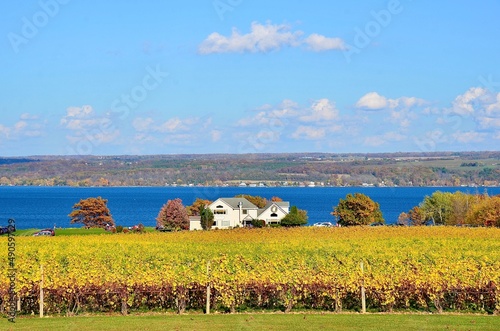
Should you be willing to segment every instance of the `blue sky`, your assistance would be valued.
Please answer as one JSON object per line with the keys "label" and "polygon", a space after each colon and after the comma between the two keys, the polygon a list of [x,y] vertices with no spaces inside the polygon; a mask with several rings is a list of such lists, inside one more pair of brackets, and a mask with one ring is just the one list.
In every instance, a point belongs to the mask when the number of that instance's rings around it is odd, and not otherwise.
{"label": "blue sky", "polygon": [[341,1],[198,0],[184,1],[5,0],[2,4],[0,27],[0,52],[2,96],[0,100],[0,156],[89,154],[100,155],[135,154],[311,152],[378,152],[499,150],[500,142],[500,1]]}

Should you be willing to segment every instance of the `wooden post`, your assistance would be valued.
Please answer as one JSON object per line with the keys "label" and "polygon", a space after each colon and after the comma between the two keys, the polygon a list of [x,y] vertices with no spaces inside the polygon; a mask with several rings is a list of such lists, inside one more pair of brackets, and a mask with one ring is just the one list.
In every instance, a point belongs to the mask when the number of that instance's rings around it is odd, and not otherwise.
{"label": "wooden post", "polygon": [[44,294],[43,290],[44,282],[44,278],[43,265],[41,265],[40,268],[41,277],[40,284],[39,288],[40,288],[39,308],[40,319],[41,318],[43,318],[44,314]]}
{"label": "wooden post", "polygon": [[21,299],[19,295],[17,298],[17,311],[21,311]]}
{"label": "wooden post", "polygon": [[[210,314],[210,301],[211,291],[210,280],[208,280],[207,283],[206,302],[206,313],[207,315]],[[210,272],[210,261],[208,261],[207,264],[207,278],[209,278]]]}
{"label": "wooden post", "polygon": [[366,299],[364,283],[364,266],[362,260],[360,264],[362,277],[361,290],[361,299],[362,309],[361,311],[363,314],[366,313]]}

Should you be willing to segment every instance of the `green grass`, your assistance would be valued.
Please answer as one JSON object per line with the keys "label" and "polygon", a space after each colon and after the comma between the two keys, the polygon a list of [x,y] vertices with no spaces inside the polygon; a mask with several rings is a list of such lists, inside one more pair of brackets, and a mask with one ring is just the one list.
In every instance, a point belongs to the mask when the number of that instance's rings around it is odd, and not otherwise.
{"label": "green grass", "polygon": [[[89,229],[81,228],[56,228],[55,232],[56,236],[61,236],[84,235],[91,235],[100,234],[107,235],[114,234],[101,228],[93,228]],[[21,230],[16,230],[15,235],[18,236],[32,236],[36,232],[42,229],[23,229]],[[155,232],[155,227],[145,227],[145,232]]]}
{"label": "green grass", "polygon": [[480,315],[441,315],[375,314],[362,315],[358,314],[299,314],[243,314],[221,315],[148,315],[110,316],[47,317],[42,319],[34,317],[26,318],[18,318],[15,323],[10,323],[6,319],[0,320],[0,330],[140,330],[215,330],[219,331],[230,330],[330,330],[348,331],[361,330],[367,331],[394,330],[410,331],[445,330],[465,331],[470,330],[492,331],[500,330],[500,317]]}

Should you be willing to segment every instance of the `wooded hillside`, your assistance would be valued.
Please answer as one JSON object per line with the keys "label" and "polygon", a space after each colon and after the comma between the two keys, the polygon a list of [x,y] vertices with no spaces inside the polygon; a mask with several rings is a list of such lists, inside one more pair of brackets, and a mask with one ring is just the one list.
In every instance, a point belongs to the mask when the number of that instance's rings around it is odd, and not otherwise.
{"label": "wooded hillside", "polygon": [[435,153],[340,154],[310,153],[280,154],[237,154],[118,156],[44,156],[13,158],[0,158],[0,185],[83,186],[154,186],[177,185],[238,185],[243,182],[249,185],[310,185],[347,186],[369,185],[378,186],[446,186],[475,185],[496,186],[500,184],[500,152],[439,152]]}

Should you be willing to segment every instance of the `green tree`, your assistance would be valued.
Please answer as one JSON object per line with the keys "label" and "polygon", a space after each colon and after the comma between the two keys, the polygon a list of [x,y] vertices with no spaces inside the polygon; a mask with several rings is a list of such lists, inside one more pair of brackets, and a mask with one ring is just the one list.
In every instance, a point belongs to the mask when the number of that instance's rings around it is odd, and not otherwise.
{"label": "green tree", "polygon": [[210,230],[213,224],[214,220],[214,215],[212,211],[208,208],[205,208],[203,206],[200,212],[200,220],[201,226],[203,230]]}
{"label": "green tree", "polygon": [[168,200],[166,204],[163,205],[156,219],[157,223],[157,228],[161,228],[163,227],[170,228],[176,230],[189,230],[189,217],[181,199],[177,198],[173,200]]}
{"label": "green tree", "polygon": [[361,193],[355,193],[354,195],[350,194],[346,195],[345,199],[340,199],[338,205],[334,207],[334,211],[331,214],[337,218],[337,223],[342,226],[368,225],[375,222],[380,222],[384,223],[384,219],[383,219],[379,204],[375,202],[367,196]]}
{"label": "green tree", "polygon": [[105,228],[108,224],[114,227],[115,223],[110,212],[107,206],[107,200],[100,197],[96,198],[92,198],[82,199],[77,203],[73,207],[73,211],[68,215],[71,219],[71,223],[82,223],[87,228],[92,228],[96,227],[101,228]]}
{"label": "green tree", "polygon": [[281,225],[286,227],[290,227],[301,226],[307,224],[308,217],[307,215],[307,211],[298,209],[296,206],[292,206],[289,213],[282,219],[281,220]]}
{"label": "green tree", "polygon": [[430,219],[432,218],[436,224],[446,224],[451,217],[452,209],[452,193],[446,192],[436,191],[430,196],[426,196],[420,206],[420,212],[427,217],[424,217]]}

